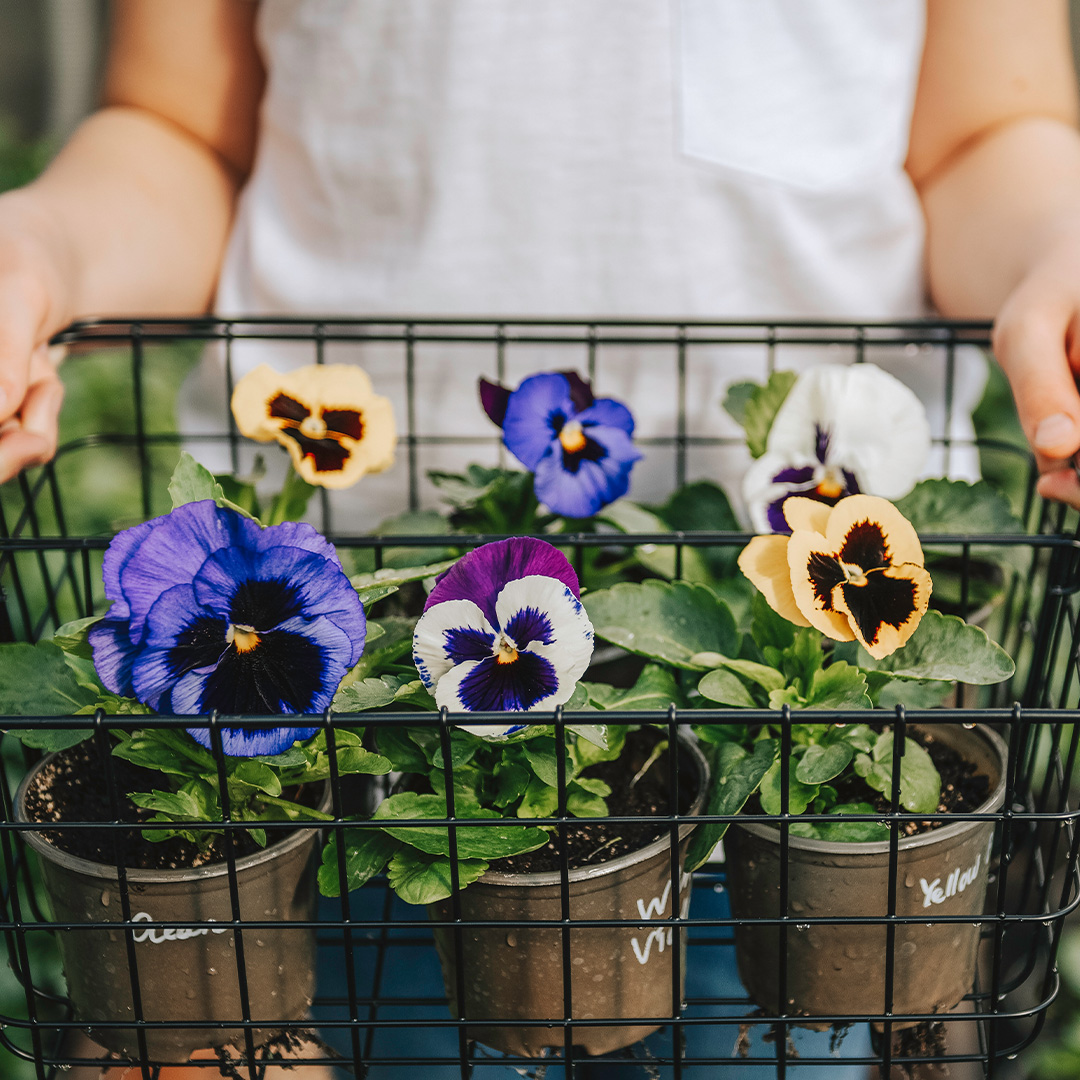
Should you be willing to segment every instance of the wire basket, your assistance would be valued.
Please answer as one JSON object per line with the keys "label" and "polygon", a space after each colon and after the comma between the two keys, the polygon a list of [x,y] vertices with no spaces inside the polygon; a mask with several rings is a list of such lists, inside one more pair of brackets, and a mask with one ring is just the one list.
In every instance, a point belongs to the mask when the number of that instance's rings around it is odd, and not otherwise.
{"label": "wire basket", "polygon": [[[101,556],[115,530],[170,509],[165,484],[182,447],[243,473],[252,461],[227,412],[190,411],[178,426],[171,402],[182,377],[197,363],[222,406],[239,371],[266,357],[286,363],[349,362],[391,372],[402,453],[380,491],[399,514],[434,505],[426,470],[466,460],[501,464],[503,451],[494,428],[436,412],[429,399],[456,378],[471,391],[478,373],[511,384],[532,371],[578,369],[607,392],[632,399],[619,378],[645,370],[650,393],[665,393],[665,421],[639,434],[656,467],[648,482],[670,489],[739,459],[742,433],[701,418],[709,377],[733,369],[762,378],[774,370],[826,360],[918,365],[940,382],[934,441],[942,471],[963,471],[965,460],[1019,478],[1018,508],[1028,531],[1014,535],[923,536],[955,561],[956,611],[981,622],[1018,662],[1014,680],[986,691],[960,687],[956,708],[879,714],[901,732],[913,726],[948,739],[980,732],[997,755],[999,801],[989,809],[949,817],[978,844],[956,857],[956,871],[916,883],[901,836],[907,821],[894,789],[876,873],[882,894],[867,907],[817,913],[795,897],[805,847],[791,833],[791,814],[743,816],[743,843],[767,843],[749,859],[777,864],[766,904],[751,886],[733,886],[721,849],[691,877],[681,874],[679,853],[687,826],[734,819],[685,806],[657,815],[656,891],[635,895],[637,915],[620,914],[608,897],[582,908],[565,857],[549,883],[548,905],[537,911],[479,912],[453,872],[453,897],[430,914],[397,901],[382,877],[298,916],[291,928],[316,937],[318,980],[310,1007],[277,1015],[256,996],[267,979],[259,953],[272,926],[243,902],[242,861],[229,848],[221,874],[226,914],[147,915],[140,876],[121,867],[98,915],[76,926],[46,901],[34,827],[15,818],[16,787],[36,758],[9,734],[3,735],[3,814],[0,826],[0,918],[14,983],[1,999],[0,1044],[29,1076],[50,1077],[71,1066],[100,1066],[107,1052],[85,1036],[87,1022],[74,1014],[58,970],[56,940],[104,930],[120,951],[115,977],[132,999],[125,1018],[93,1024],[99,1042],[123,1028],[129,1041],[107,1060],[141,1065],[145,1075],[188,1054],[154,1051],[159,1033],[229,1029],[230,1048],[199,1060],[207,1074],[257,1075],[276,1056],[295,1064],[333,1063],[359,1077],[541,1075],[704,1076],[721,1067],[738,1076],[858,1076],[899,1063],[918,1076],[948,1064],[956,1076],[1008,1076],[1009,1061],[1037,1037],[1058,987],[1054,961],[1063,922],[1080,898],[1073,776],[1078,746],[1076,607],[1080,545],[1065,534],[1065,512],[1036,500],[1027,450],[1005,440],[978,440],[964,428],[963,370],[987,352],[989,331],[984,324],[917,321],[905,324],[217,319],[79,323],[57,339],[69,347],[68,382],[105,401],[106,427],[67,430],[55,462],[0,490],[0,640],[31,642],[104,610]],[[162,947],[191,939],[220,940],[237,997],[229,1015],[195,1021],[143,1011],[153,973],[135,948],[155,936]],[[509,1019],[479,1015],[469,1001],[469,943],[491,933],[508,942],[540,931],[546,966],[531,979],[528,963],[510,981],[555,985],[557,1005]],[[465,551],[491,537],[384,532],[346,497],[321,494],[314,520],[346,559],[375,570],[436,547]],[[583,933],[633,938],[634,959],[661,995],[616,1016],[592,1005],[576,970]],[[825,968],[857,928],[872,931],[882,972],[859,1005],[802,1011],[791,995],[817,951]],[[969,937],[977,968],[958,1005],[941,1014],[907,991],[919,928]],[[579,568],[592,548],[631,550],[648,544],[672,553],[672,576],[681,578],[686,552],[739,549],[749,537],[729,532],[606,534],[549,534]],[[660,712],[608,711],[606,724],[657,725],[675,747],[694,724],[772,722],[781,728],[781,762],[789,760],[795,714],[673,708]],[[94,742],[107,749],[113,731],[202,725],[220,750],[220,718],[99,716],[0,718],[3,728],[94,728]],[[450,855],[457,851],[449,716],[379,711],[361,720],[372,732],[404,723],[429,725],[444,748]],[[376,793],[354,790],[330,765],[327,833],[339,834]],[[771,967],[752,998],[735,969],[735,938],[749,934]],[[946,915],[939,902],[962,893],[976,861],[988,879],[985,906]],[[1005,567],[994,605],[982,611],[976,580],[985,561]],[[540,822],[564,837],[569,824],[565,760],[560,760],[558,811]],[[692,745],[668,758],[671,791],[696,769]],[[329,745],[357,720],[330,715],[296,720],[323,728]],[[557,746],[567,723],[592,719],[559,710],[536,721],[555,725]],[[125,794],[106,763],[101,779],[118,806]],[[868,714],[829,711],[813,719],[855,724]],[[49,828],[121,831],[123,823],[73,823]],[[280,837],[315,835],[309,826],[269,826]],[[602,1040],[616,1026],[633,1032],[616,1050]],[[913,887],[926,904],[912,914],[902,896]]]}

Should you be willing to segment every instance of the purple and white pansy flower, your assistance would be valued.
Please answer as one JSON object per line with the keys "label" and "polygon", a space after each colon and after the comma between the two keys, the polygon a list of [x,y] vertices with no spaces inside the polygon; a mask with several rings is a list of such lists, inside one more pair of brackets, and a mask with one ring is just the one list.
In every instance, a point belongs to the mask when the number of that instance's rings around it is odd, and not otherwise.
{"label": "purple and white pansy flower", "polygon": [[743,494],[754,529],[760,533],[790,533],[783,511],[784,502],[794,495],[832,505],[851,494],[870,494],[893,500],[908,494],[925,470],[931,446],[930,424],[923,404],[907,386],[875,365],[821,365],[801,373],[776,414],[768,434],[765,453],[744,473]]}
{"label": "purple and white pansy flower", "polygon": [[633,444],[634,418],[627,407],[614,399],[594,397],[590,383],[573,372],[546,372],[527,377],[514,391],[485,379],[480,380],[481,403],[490,419],[503,429],[504,445],[533,475],[536,498],[557,515],[585,519],[628,492],[632,465],[643,456]]}
{"label": "purple and white pansy flower", "polygon": [[[413,637],[413,656],[417,671],[439,706],[454,712],[500,711],[517,712],[553,708],[568,701],[592,658],[593,628],[581,602],[577,575],[561,551],[540,539],[512,538],[480,546],[467,554],[440,578],[427,600]],[[525,724],[490,725],[460,725],[474,734],[502,739],[523,729]]]}

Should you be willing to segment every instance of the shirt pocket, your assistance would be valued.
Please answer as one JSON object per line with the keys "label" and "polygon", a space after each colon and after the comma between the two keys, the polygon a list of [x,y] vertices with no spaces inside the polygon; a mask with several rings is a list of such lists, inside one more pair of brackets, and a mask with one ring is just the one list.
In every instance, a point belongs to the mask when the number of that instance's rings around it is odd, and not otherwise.
{"label": "shirt pocket", "polygon": [[693,159],[813,190],[838,189],[881,171],[903,166],[925,30],[924,0],[672,0],[675,5],[675,59],[678,139],[682,153]]}

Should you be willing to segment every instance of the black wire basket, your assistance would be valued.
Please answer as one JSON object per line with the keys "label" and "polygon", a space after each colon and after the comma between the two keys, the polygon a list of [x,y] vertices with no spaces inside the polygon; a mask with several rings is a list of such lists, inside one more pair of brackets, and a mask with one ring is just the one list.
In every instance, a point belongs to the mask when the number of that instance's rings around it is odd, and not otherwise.
{"label": "black wire basket", "polygon": [[[171,403],[183,375],[198,362],[226,403],[238,370],[264,355],[300,362],[352,362],[393,371],[401,454],[383,489],[400,512],[421,510],[437,498],[425,471],[464,459],[503,462],[498,433],[451,415],[433,426],[428,398],[451,377],[475,386],[475,374],[510,383],[536,369],[577,369],[608,393],[620,370],[649,370],[668,394],[670,423],[639,438],[658,465],[651,482],[671,488],[709,473],[718,457],[742,446],[739,433],[698,423],[701,370],[723,370],[729,356],[758,376],[809,360],[921,363],[941,380],[935,440],[943,470],[959,455],[977,455],[985,472],[1012,476],[1024,533],[921,537],[953,560],[957,612],[985,625],[1018,663],[1014,679],[990,689],[958,687],[954,708],[879,712],[898,734],[914,728],[948,741],[980,737],[994,763],[997,802],[948,819],[969,844],[936,879],[911,864],[896,781],[890,807],[876,815],[890,830],[876,852],[876,884],[868,889],[854,872],[840,887],[864,902],[823,912],[797,898],[807,845],[793,834],[786,794],[780,815],[741,815],[743,858],[776,866],[766,891],[731,881],[721,847],[691,877],[680,869],[687,827],[735,819],[687,804],[656,815],[655,879],[626,914],[609,898],[580,902],[566,856],[547,882],[547,906],[480,911],[458,881],[451,715],[378,711],[359,721],[373,733],[404,723],[429,726],[443,749],[451,864],[452,897],[432,913],[403,904],[380,876],[350,894],[343,852],[337,862],[341,897],[298,909],[290,931],[315,938],[317,982],[286,1007],[287,970],[267,970],[262,954],[277,923],[243,899],[245,862],[229,845],[219,875],[224,909],[163,916],[148,912],[145,881],[119,864],[108,887],[95,883],[89,920],[77,921],[46,900],[37,826],[16,816],[16,788],[40,756],[12,737],[13,729],[91,729],[102,754],[101,782],[118,807],[126,793],[108,763],[112,732],[202,726],[219,752],[224,718],[156,716],[1,717],[4,779],[0,842],[0,921],[13,981],[1,998],[0,1047],[26,1076],[51,1077],[68,1068],[131,1063],[150,1076],[227,1030],[229,1046],[193,1061],[211,1075],[258,1076],[270,1062],[334,1065],[356,1076],[665,1076],[861,1076],[902,1066],[910,1076],[1007,1076],[1016,1055],[1037,1038],[1058,988],[1054,958],[1064,922],[1080,898],[1073,776],[1078,746],[1076,604],[1080,551],[1064,511],[1035,499],[1028,451],[1011,440],[968,436],[954,420],[959,367],[989,350],[989,327],[973,323],[718,323],[414,320],[213,320],[79,323],[56,339],[68,348],[67,382],[102,401],[106,425],[79,430],[80,416],[69,419],[56,461],[0,489],[0,641],[36,642],[66,623],[102,613],[101,557],[115,531],[169,509],[166,481],[183,447],[243,473],[251,454],[225,411],[178,423]],[[168,948],[192,941],[220,943],[221,964],[210,975],[236,988],[222,1015],[192,1020],[177,988],[175,1017],[148,1005],[155,972],[135,946]],[[416,549],[469,550],[494,536],[380,532],[347,498],[322,493],[312,519],[343,555],[377,571]],[[698,769],[690,725],[768,722],[780,727],[783,792],[798,713],[670,708],[661,712],[607,711],[605,724],[655,725],[680,753],[667,755],[671,791]],[[126,1015],[91,1023],[74,1011],[57,960],[57,944],[102,931],[118,952],[100,956],[126,995]],[[587,935],[622,935],[655,992],[612,1013],[594,1004],[577,968]],[[545,985],[556,1004],[528,1004],[511,1018],[485,1015],[470,998],[475,942],[495,938],[513,950],[538,933],[536,950],[491,985]],[[593,549],[629,551],[647,544],[672,553],[673,577],[681,578],[686,551],[738,550],[749,536],[734,532],[576,533],[546,534],[579,568]],[[355,827],[378,792],[337,775],[334,741],[358,719],[329,714],[295,721],[322,729],[331,752],[324,837]],[[841,999],[807,1011],[797,989],[810,967],[838,968],[856,930],[870,942],[879,973],[855,975],[858,1009]],[[974,957],[974,974],[947,1004],[920,1004],[917,978],[947,964],[923,958],[923,929]],[[994,605],[981,612],[976,578],[987,559],[1005,567]],[[559,758],[558,809],[540,823],[564,838],[569,826],[565,753]],[[985,872],[986,903],[954,915],[941,906]],[[311,826],[280,822],[267,830],[296,846],[319,838]],[[535,721],[555,725],[557,747],[567,725],[597,718],[560,709]],[[131,829],[117,821],[52,824],[51,831]],[[824,711],[814,721],[865,723],[866,712]],[[736,968],[735,938],[753,947]],[[236,832],[225,794],[223,832]],[[621,663],[610,649],[597,662]],[[604,1041],[614,1027],[631,1035]]]}

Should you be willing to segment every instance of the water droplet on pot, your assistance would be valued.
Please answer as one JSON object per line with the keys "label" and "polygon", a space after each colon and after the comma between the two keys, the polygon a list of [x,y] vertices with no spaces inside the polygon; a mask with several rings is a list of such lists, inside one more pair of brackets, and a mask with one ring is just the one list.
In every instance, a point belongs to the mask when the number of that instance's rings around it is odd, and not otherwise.
{"label": "water droplet on pot", "polygon": [[217,974],[217,970],[210,966],[207,970],[207,974],[211,976],[215,976]]}
{"label": "water droplet on pot", "polygon": [[971,730],[975,729],[977,725],[974,723],[963,723],[962,726],[964,729]]}
{"label": "water droplet on pot", "polygon": [[260,939],[256,939],[254,944],[258,947],[264,947],[265,944],[264,941]]}
{"label": "water droplet on pot", "polygon": [[505,939],[506,944],[510,947],[516,947],[517,943],[516,935],[512,932],[507,932]]}
{"label": "water droplet on pot", "polygon": [[901,944],[899,951],[902,955],[909,956],[914,955],[917,950],[917,946],[915,942],[911,941],[908,941]]}
{"label": "water droplet on pot", "polygon": [[108,907],[111,901],[111,896],[109,890],[104,890],[101,895],[100,901],[103,907]]}
{"label": "water droplet on pot", "polygon": [[809,929],[809,924],[797,924],[796,928],[798,932],[803,932]]}
{"label": "water droplet on pot", "polygon": [[713,889],[714,894],[722,894],[725,890],[724,883],[718,882],[714,884]]}
{"label": "water droplet on pot", "polygon": [[196,996],[196,990],[189,988],[186,992],[186,996],[188,1000],[193,1000]]}
{"label": "water droplet on pot", "polygon": [[805,910],[805,905],[798,901],[792,900],[789,905],[792,911],[797,912],[801,912]]}
{"label": "water droplet on pot", "polygon": [[859,950],[854,946],[849,944],[844,947],[843,952],[848,959],[854,960],[859,958]]}
{"label": "water droplet on pot", "polygon": [[914,886],[916,882],[916,877],[910,873],[905,876],[904,883],[905,887],[910,888]]}

